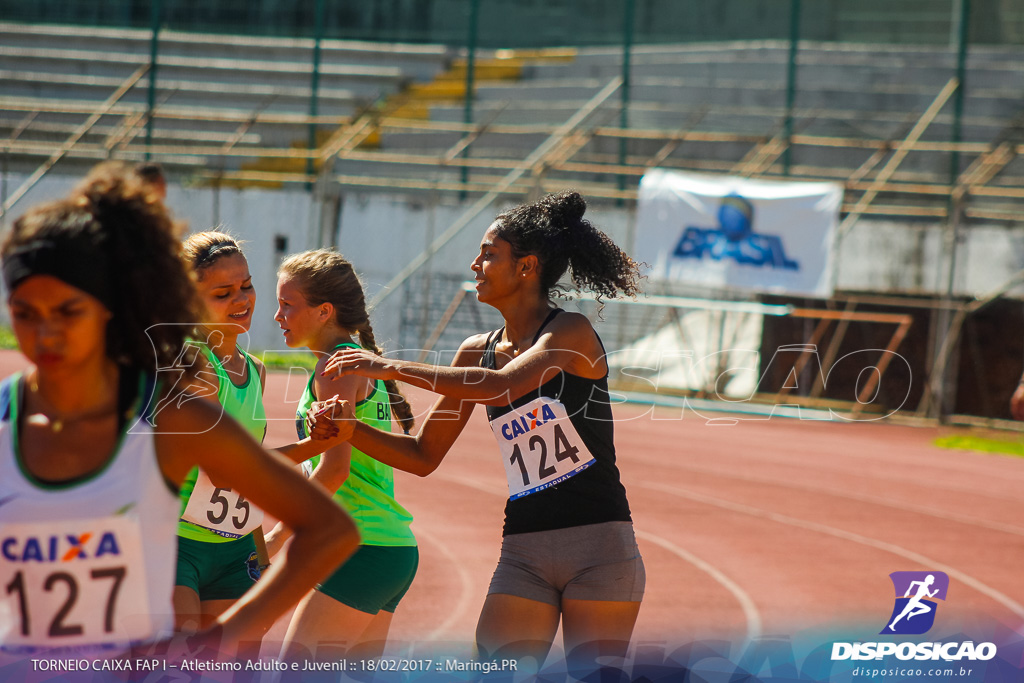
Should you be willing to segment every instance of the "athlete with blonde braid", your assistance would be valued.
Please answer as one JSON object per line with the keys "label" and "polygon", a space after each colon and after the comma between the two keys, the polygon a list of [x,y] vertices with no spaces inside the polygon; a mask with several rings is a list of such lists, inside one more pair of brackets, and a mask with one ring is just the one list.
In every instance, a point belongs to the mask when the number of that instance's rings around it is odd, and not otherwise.
{"label": "athlete with blonde braid", "polygon": [[[284,657],[294,658],[305,648],[316,656],[318,643],[344,642],[362,658],[378,656],[383,649],[394,612],[416,574],[419,559],[416,540],[410,528],[412,517],[395,499],[393,469],[344,444],[330,449],[314,460],[312,480],[322,484],[353,517],[363,539],[356,554],[300,603],[285,637]],[[320,357],[297,411],[297,428],[300,438],[305,436],[307,410],[321,397],[339,397],[354,405],[357,421],[390,433],[393,411],[400,426],[407,432],[413,424],[411,408],[392,381],[369,380],[354,376],[330,379],[321,375],[331,352],[343,348],[359,348],[379,355],[366,307],[362,286],[350,263],[335,251],[323,249],[290,256],[280,267],[277,291],[279,308],[276,317],[289,347],[307,347]],[[268,534],[267,543],[272,553],[282,544],[285,533],[278,527]]]}

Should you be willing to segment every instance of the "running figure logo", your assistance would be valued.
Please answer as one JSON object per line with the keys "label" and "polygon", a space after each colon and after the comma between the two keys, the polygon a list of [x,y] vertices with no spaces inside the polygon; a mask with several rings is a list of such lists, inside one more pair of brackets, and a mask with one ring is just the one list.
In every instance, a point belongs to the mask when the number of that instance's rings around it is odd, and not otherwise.
{"label": "running figure logo", "polygon": [[933,626],[937,605],[934,599],[945,600],[949,584],[948,576],[944,573],[935,571],[929,572],[895,572],[890,575],[896,594],[895,605],[887,625],[880,634],[899,634],[910,635],[926,633]]}

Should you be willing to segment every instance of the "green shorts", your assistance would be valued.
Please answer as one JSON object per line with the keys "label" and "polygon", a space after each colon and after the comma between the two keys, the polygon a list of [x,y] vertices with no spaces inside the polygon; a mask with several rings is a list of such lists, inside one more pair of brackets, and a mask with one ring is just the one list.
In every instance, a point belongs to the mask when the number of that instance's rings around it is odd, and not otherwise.
{"label": "green shorts", "polygon": [[193,588],[202,600],[239,599],[260,576],[259,564],[252,533],[242,538],[224,542],[208,543],[178,536],[178,559],[175,585]]}
{"label": "green shorts", "polygon": [[322,583],[316,586],[318,591],[358,611],[375,615],[381,610],[394,613],[399,603],[410,587],[418,567],[418,548],[414,546],[378,546],[360,545],[354,555]]}

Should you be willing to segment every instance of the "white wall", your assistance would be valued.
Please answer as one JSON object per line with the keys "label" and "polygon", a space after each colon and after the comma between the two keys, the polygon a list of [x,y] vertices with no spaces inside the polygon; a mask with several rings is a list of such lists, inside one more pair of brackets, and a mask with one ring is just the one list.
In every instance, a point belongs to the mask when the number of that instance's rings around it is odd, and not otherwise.
{"label": "white wall", "polygon": [[279,262],[274,250],[275,236],[286,237],[288,254],[317,246],[312,230],[311,204],[309,194],[303,191],[239,190],[220,189],[219,200],[214,201],[214,191],[208,188],[174,189],[168,192],[167,203],[177,216],[187,221],[192,232],[206,230],[217,226],[244,241],[242,247],[248,261],[257,295],[249,343],[253,349],[285,349],[278,326],[273,319],[276,308],[276,271]]}

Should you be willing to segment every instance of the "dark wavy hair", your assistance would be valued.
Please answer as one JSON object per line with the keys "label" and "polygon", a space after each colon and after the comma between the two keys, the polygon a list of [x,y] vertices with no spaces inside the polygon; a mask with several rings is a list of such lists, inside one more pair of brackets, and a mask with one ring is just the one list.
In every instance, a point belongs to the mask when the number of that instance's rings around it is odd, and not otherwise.
{"label": "dark wavy hair", "polygon": [[521,205],[497,215],[494,227],[496,236],[510,243],[514,258],[520,258],[531,254],[537,257],[540,267],[540,280],[542,291],[549,296],[561,293],[558,283],[568,270],[573,290],[580,292],[588,290],[600,297],[614,298],[620,295],[635,296],[639,291],[639,264],[618,247],[608,236],[585,219],[586,203],[578,191],[569,190],[548,195],[536,203]]}
{"label": "dark wavy hair", "polygon": [[96,167],[63,199],[35,206],[14,223],[0,250],[5,257],[18,247],[38,239],[75,244],[88,244],[91,250],[106,257],[94,266],[104,270],[96,273],[97,278],[107,278],[113,295],[107,304],[112,315],[106,330],[106,355],[121,366],[152,373],[161,368],[175,367],[188,373],[196,365],[181,358],[191,326],[201,319],[201,309],[193,282],[183,261],[179,236],[182,227],[172,219],[157,195],[131,168],[116,162],[107,162]]}

